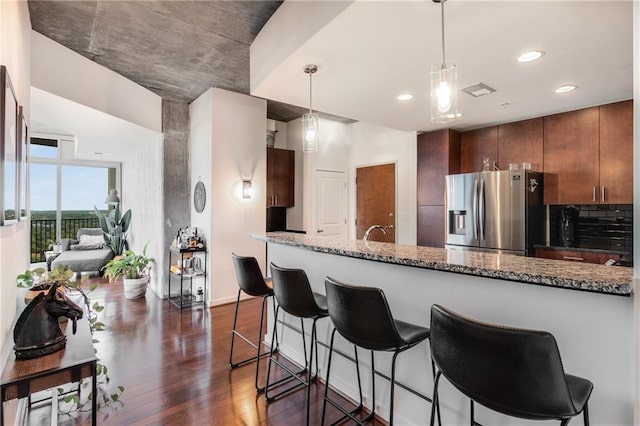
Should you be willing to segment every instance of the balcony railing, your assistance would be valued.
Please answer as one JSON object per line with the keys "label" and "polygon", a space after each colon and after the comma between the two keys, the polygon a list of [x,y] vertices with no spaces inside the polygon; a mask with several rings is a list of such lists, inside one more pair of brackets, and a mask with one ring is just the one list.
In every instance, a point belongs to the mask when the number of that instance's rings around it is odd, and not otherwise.
{"label": "balcony railing", "polygon": [[[39,219],[35,220],[31,219],[31,263],[40,262],[45,262],[45,257],[44,252],[48,250],[51,243],[56,241],[56,219]],[[87,217],[83,218],[70,218],[61,220],[61,238],[69,238],[76,239],[78,228],[99,228],[99,219],[96,217]]]}

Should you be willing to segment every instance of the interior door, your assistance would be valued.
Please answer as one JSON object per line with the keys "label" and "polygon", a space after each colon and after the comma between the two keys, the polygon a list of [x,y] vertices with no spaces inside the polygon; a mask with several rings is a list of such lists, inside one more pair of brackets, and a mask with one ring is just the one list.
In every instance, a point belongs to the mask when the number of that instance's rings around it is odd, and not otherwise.
{"label": "interior door", "polygon": [[347,201],[346,190],[346,175],[344,172],[320,170],[316,170],[314,179],[315,183],[315,233],[319,236],[334,236],[338,235],[346,238],[347,234],[347,220],[346,205]]}
{"label": "interior door", "polygon": [[370,232],[369,241],[396,243],[395,221],[396,213],[396,176],[395,163],[356,168],[356,239],[362,239],[369,228],[374,225],[384,226],[387,234],[378,228]]}

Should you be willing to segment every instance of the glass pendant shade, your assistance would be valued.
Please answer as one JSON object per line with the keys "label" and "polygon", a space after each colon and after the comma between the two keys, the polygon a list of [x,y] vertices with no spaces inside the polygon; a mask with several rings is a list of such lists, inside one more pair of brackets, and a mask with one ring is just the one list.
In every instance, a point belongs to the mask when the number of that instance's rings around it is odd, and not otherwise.
{"label": "glass pendant shade", "polygon": [[307,113],[302,116],[302,130],[303,152],[313,152],[318,150],[319,143],[318,130],[318,115],[313,113]]}
{"label": "glass pendant shade", "polygon": [[430,73],[431,85],[431,91],[430,95],[431,101],[431,121],[435,123],[444,123],[452,121],[458,118],[457,101],[457,73],[455,65],[444,66],[443,64],[433,65]]}

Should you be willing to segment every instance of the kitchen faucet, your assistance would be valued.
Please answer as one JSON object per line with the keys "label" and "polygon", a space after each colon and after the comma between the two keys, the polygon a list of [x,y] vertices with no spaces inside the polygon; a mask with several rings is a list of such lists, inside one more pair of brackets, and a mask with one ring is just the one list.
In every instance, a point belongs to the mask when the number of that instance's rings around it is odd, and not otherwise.
{"label": "kitchen faucet", "polygon": [[368,241],[369,236],[371,232],[375,229],[380,229],[385,235],[388,234],[387,228],[381,225],[372,225],[372,226],[368,228],[364,235],[363,239],[364,241]]}

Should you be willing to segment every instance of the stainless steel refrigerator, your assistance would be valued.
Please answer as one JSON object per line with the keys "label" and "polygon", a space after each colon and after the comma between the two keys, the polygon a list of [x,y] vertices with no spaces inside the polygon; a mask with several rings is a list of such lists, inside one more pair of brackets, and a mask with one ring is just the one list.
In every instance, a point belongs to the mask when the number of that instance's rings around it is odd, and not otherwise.
{"label": "stainless steel refrigerator", "polygon": [[534,254],[533,244],[545,244],[545,211],[543,203],[543,173],[524,170],[516,171],[496,171],[450,175],[446,176],[445,239],[447,248],[457,248],[504,252],[530,256]]}

